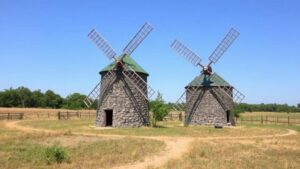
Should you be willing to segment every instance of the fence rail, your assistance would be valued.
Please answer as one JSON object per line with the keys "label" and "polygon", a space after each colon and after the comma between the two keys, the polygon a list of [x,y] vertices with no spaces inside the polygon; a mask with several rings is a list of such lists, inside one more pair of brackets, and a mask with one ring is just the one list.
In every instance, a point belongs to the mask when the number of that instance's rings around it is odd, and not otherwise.
{"label": "fence rail", "polygon": [[250,116],[246,117],[240,117],[236,119],[236,122],[240,124],[246,123],[257,124],[279,124],[296,125],[300,125],[300,117],[286,116]]}
{"label": "fence rail", "polygon": [[86,118],[90,119],[90,118],[95,116],[95,113],[85,112],[86,113],[82,112],[58,112],[57,115],[58,120],[65,120],[73,118]]}
{"label": "fence rail", "polygon": [[69,119],[80,118],[88,119],[95,118],[96,114],[94,111],[88,112],[73,111],[69,111],[67,112],[41,112],[23,113],[0,113],[0,120],[18,120],[31,119],[29,120],[38,119],[56,119],[61,120],[65,119],[65,120]]}
{"label": "fence rail", "polygon": [[19,120],[23,119],[24,115],[24,113],[0,113],[0,120]]}
{"label": "fence rail", "polygon": [[170,112],[170,113],[166,115],[163,119],[165,121],[181,121],[183,117],[183,113],[181,112]]}

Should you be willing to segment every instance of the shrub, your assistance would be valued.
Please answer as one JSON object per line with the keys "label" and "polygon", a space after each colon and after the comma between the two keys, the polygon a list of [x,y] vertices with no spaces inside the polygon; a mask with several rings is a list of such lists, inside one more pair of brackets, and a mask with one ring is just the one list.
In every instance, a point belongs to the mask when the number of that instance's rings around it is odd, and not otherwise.
{"label": "shrub", "polygon": [[54,162],[58,163],[62,163],[63,161],[67,161],[69,160],[69,156],[66,150],[62,147],[55,145],[52,146],[47,148],[45,152],[46,159],[48,164],[50,164]]}
{"label": "shrub", "polygon": [[171,111],[171,107],[170,105],[165,103],[160,92],[158,92],[157,98],[153,101],[150,102],[150,110],[153,114],[151,116],[150,123],[151,121],[151,126],[155,127],[156,125],[156,121],[160,121]]}

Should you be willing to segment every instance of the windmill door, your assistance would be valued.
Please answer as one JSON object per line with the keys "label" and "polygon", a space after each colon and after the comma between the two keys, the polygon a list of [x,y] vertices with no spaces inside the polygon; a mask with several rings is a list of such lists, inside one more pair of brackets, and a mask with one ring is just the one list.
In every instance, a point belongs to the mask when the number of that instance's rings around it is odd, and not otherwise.
{"label": "windmill door", "polygon": [[230,123],[230,110],[227,110],[226,113],[226,122],[229,123]]}
{"label": "windmill door", "polygon": [[113,110],[105,110],[105,116],[106,120],[105,118],[106,124],[106,126],[112,126],[113,122]]}

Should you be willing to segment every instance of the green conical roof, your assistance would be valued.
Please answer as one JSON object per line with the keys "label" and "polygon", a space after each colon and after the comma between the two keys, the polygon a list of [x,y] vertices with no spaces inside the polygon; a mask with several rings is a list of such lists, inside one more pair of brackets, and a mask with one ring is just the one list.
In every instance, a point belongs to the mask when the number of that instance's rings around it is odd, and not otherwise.
{"label": "green conical roof", "polygon": [[216,73],[213,73],[213,74],[209,76],[204,76],[206,75],[202,74],[194,78],[194,80],[189,83],[188,86],[232,86],[221,77]]}
{"label": "green conical roof", "polygon": [[[144,73],[144,74],[149,75],[141,66],[128,55],[121,55],[121,56],[116,59],[118,59],[122,58],[123,64],[126,66],[130,66],[135,72]],[[101,70],[100,73],[112,70],[116,67],[113,66],[115,65],[115,61],[114,61],[108,65]]]}

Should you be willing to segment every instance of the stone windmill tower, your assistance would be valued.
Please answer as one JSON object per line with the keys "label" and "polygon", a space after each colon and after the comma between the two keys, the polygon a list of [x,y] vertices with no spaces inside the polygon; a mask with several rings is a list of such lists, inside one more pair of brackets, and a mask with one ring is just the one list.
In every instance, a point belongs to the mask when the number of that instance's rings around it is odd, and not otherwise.
{"label": "stone windmill tower", "polygon": [[103,39],[99,33],[94,29],[87,35],[101,51],[102,50],[107,57],[113,62],[100,71],[101,80],[83,102],[89,107],[96,101],[98,104],[96,116],[96,126],[129,127],[139,127],[143,125],[147,125],[149,122],[149,105],[148,100],[155,92],[151,87],[147,85],[147,78],[149,74],[131,58],[131,54],[148,35],[153,29],[147,22],[143,26],[133,38],[126,46],[120,56],[116,57],[117,56],[115,52],[107,42]]}
{"label": "stone windmill tower", "polygon": [[184,122],[186,125],[191,124],[193,125],[200,124],[202,125],[211,124],[218,126],[229,125],[235,125],[234,116],[232,112],[234,102],[238,103],[242,101],[245,96],[231,85],[215,72],[213,74],[211,65],[217,62],[224,53],[234,41],[238,36],[239,34],[236,30],[232,29],[229,32],[209,57],[210,62],[206,66],[201,64],[201,59],[193,52],[187,47],[176,39],[171,46],[174,50],[184,57],[195,66],[201,68],[202,70],[200,75],[196,77],[185,87],[185,91],[178,100],[174,108],[178,111],[185,111],[185,117]]}

